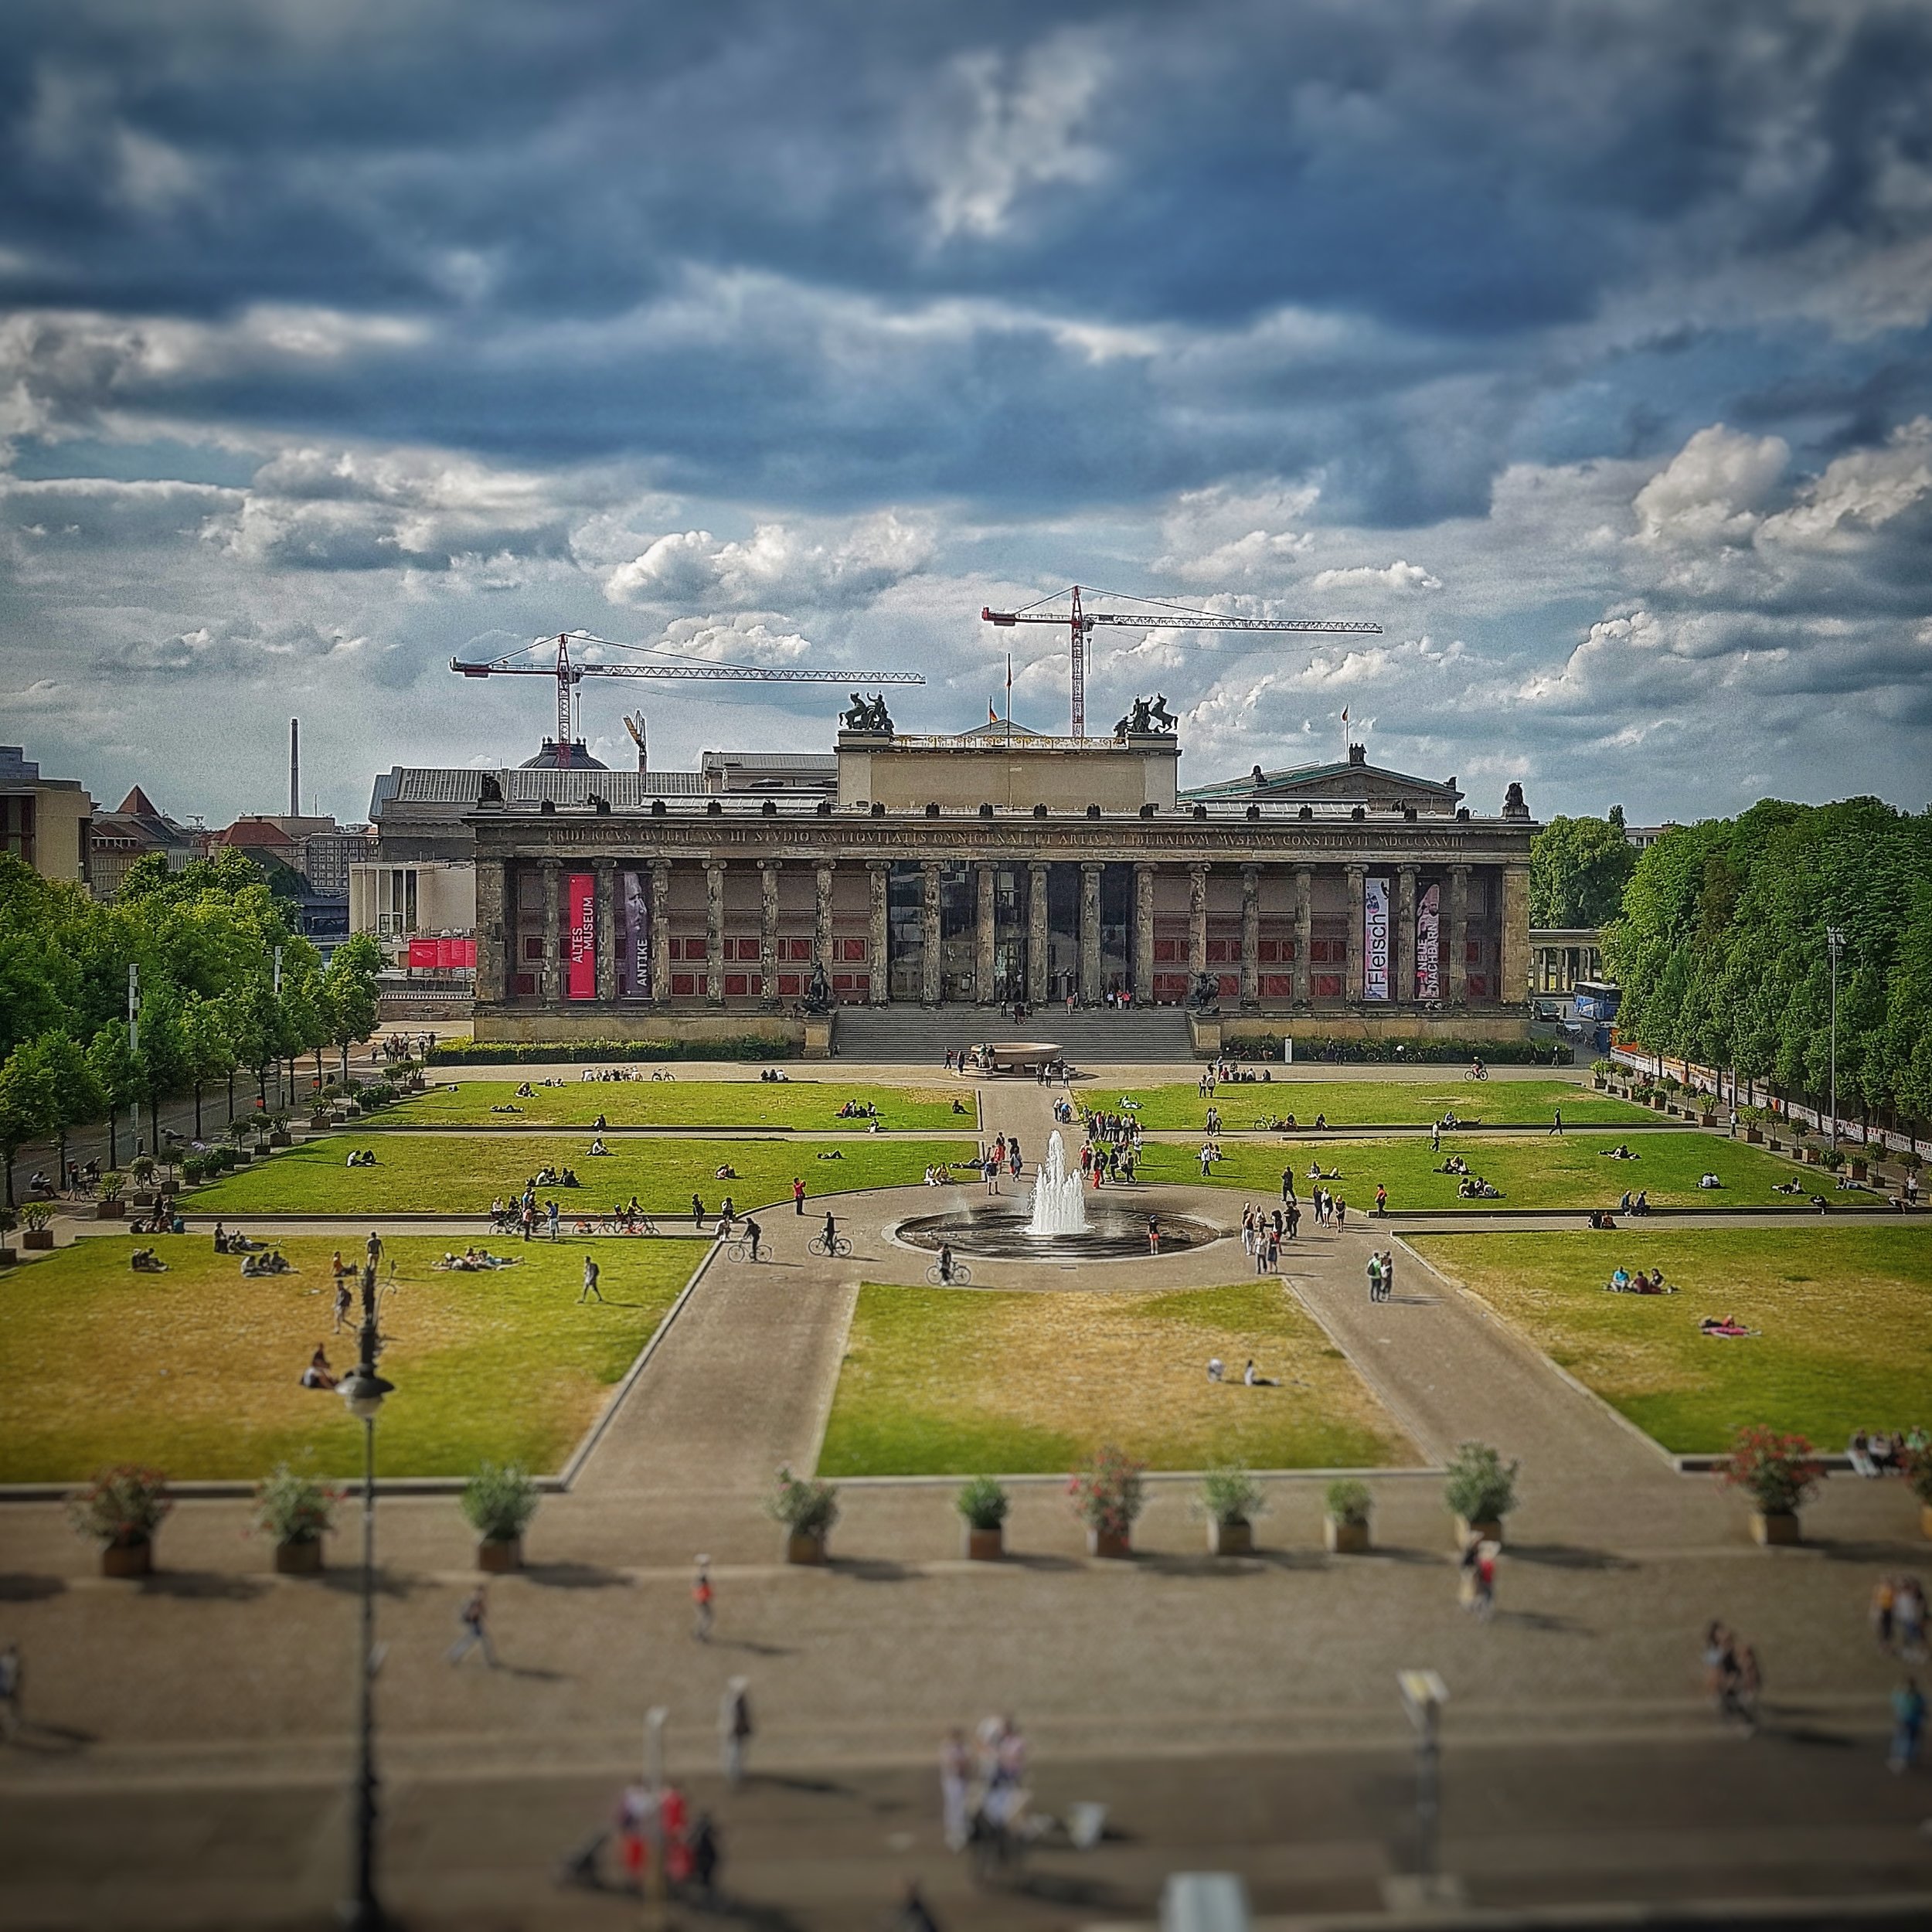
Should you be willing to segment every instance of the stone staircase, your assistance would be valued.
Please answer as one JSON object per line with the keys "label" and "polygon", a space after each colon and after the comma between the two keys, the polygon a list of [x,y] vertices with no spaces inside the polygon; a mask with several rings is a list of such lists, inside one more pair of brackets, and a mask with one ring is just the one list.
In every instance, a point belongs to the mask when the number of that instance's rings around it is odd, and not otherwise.
{"label": "stone staircase", "polygon": [[1024,1039],[1055,1042],[1077,1066],[1148,1062],[1189,1062],[1194,1056],[1186,1015],[1178,1009],[1094,1009],[1067,1014],[1062,1007],[1049,1007],[1018,1023],[1000,1018],[998,1012],[960,1004],[929,1010],[910,1004],[879,1008],[848,1007],[838,1009],[833,1038],[834,1052],[851,1061],[938,1064],[949,1047],[965,1047],[980,1041]]}

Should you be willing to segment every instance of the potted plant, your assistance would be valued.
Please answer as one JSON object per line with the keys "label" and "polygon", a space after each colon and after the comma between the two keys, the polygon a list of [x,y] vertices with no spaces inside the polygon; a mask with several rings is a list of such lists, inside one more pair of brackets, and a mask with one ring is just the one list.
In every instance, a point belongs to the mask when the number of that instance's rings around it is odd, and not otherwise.
{"label": "potted plant", "polygon": [[1089,1554],[1101,1558],[1117,1559],[1131,1556],[1131,1526],[1145,1505],[1144,1465],[1111,1444],[1098,1450],[1085,1468],[1070,1478],[1069,1490],[1076,1513],[1087,1527]]}
{"label": "potted plant", "polygon": [[154,1200],[152,1182],[156,1164],[151,1156],[144,1153],[138,1155],[130,1165],[136,1185],[131,1197],[132,1205],[141,1207],[152,1206]]}
{"label": "potted plant", "polygon": [[278,1112],[270,1117],[268,1143],[273,1148],[287,1148],[293,1145],[293,1138],[289,1128],[290,1117],[284,1112]]}
{"label": "potted plant", "polygon": [[981,1475],[965,1483],[955,1498],[955,1506],[964,1522],[966,1557],[974,1560],[998,1560],[1004,1556],[1003,1525],[1010,1508],[1010,1497],[995,1478]]}
{"label": "potted plant", "polygon": [[277,1574],[314,1577],[323,1570],[323,1538],[333,1529],[333,1513],[340,1496],[284,1461],[256,1488],[255,1520],[257,1529],[274,1539],[274,1566]]}
{"label": "potted plant", "polygon": [[1593,1084],[1595,1089],[1600,1091],[1607,1089],[1613,1068],[1612,1063],[1607,1058],[1598,1058],[1592,1064]]}
{"label": "potted plant", "polygon": [[70,1519],[77,1532],[100,1544],[101,1574],[105,1577],[134,1578],[151,1573],[154,1534],[173,1505],[166,1494],[166,1478],[161,1472],[133,1464],[107,1467],[68,1499]]}
{"label": "potted plant", "polygon": [[99,1182],[95,1209],[96,1218],[101,1219],[117,1219],[124,1218],[125,1204],[122,1197],[125,1183],[124,1175],[116,1170],[103,1173]]}
{"label": "potted plant", "polygon": [[1500,1543],[1502,1539],[1502,1519],[1515,1508],[1515,1483],[1520,1463],[1512,1461],[1505,1465],[1494,1447],[1468,1440],[1460,1444],[1447,1466],[1446,1500],[1458,1522],[1458,1541],[1465,1544],[1472,1536]]}
{"label": "potted plant", "polygon": [[1799,1510],[1824,1473],[1809,1440],[1801,1434],[1781,1433],[1761,1426],[1747,1426],[1737,1431],[1730,1451],[1716,1472],[1723,1485],[1745,1489],[1754,1504],[1751,1526],[1753,1539],[1761,1545],[1792,1545],[1801,1542]]}
{"label": "potted plant", "polygon": [[29,1250],[50,1250],[55,1247],[55,1236],[49,1224],[54,1212],[52,1204],[46,1202],[32,1202],[25,1204],[19,1213],[25,1230],[22,1245]]}
{"label": "potted plant", "polygon": [[1366,1485],[1359,1480],[1344,1478],[1330,1483],[1325,1493],[1325,1539],[1328,1550],[1335,1553],[1362,1553],[1372,1547],[1372,1495]]}
{"label": "potted plant", "polygon": [[233,1143],[233,1156],[236,1164],[250,1163],[253,1156],[245,1144],[253,1131],[253,1122],[244,1116],[230,1122],[224,1131],[226,1138]]}
{"label": "potted plant", "polygon": [[1921,1528],[1923,1536],[1932,1539],[1932,1444],[1907,1448],[1905,1453],[1904,1471],[1906,1480],[1921,1507]]}
{"label": "potted plant", "polygon": [[785,1560],[792,1564],[822,1565],[827,1561],[827,1540],[839,1514],[836,1486],[815,1478],[795,1476],[787,1464],[777,1471],[777,1486],[767,1504],[768,1512],[786,1530]]}
{"label": "potted plant", "polygon": [[1213,1467],[1204,1472],[1196,1508],[1206,1520],[1209,1551],[1219,1556],[1247,1556],[1253,1553],[1253,1522],[1265,1511],[1267,1499],[1264,1491],[1244,1468],[1237,1464]]}
{"label": "potted plant", "polygon": [[485,1461],[466,1485],[461,1497],[463,1512],[479,1537],[477,1558],[478,1570],[492,1573],[508,1573],[521,1569],[522,1536],[539,1505],[539,1492],[528,1472],[515,1464],[497,1464]]}

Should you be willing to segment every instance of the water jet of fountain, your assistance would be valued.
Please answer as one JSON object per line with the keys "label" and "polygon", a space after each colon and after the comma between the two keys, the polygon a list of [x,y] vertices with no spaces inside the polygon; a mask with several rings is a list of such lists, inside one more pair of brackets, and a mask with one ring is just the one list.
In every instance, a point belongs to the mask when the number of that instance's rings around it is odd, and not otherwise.
{"label": "water jet of fountain", "polygon": [[1068,1172],[1062,1135],[1056,1129],[1049,1138],[1045,1157],[1039,1165],[1033,1191],[1032,1216],[1026,1231],[1029,1236],[1042,1238],[1084,1234],[1090,1228],[1081,1174],[1077,1168]]}

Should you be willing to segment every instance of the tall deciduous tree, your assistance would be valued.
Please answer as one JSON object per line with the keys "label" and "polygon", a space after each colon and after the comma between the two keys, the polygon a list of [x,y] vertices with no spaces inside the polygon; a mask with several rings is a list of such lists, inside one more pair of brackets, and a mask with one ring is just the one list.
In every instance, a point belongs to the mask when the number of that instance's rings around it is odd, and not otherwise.
{"label": "tall deciduous tree", "polygon": [[1604,818],[1558,817],[1550,820],[1532,841],[1529,916],[1532,926],[1555,928],[1597,928],[1607,925],[1618,915],[1624,887],[1633,872],[1638,855],[1621,825]]}
{"label": "tall deciduous tree", "polygon": [[86,1056],[99,1088],[106,1115],[109,1135],[109,1166],[117,1166],[118,1109],[132,1101],[140,1091],[137,1066],[128,1044],[125,1021],[110,1020],[96,1031]]}
{"label": "tall deciduous tree", "polygon": [[350,1048],[369,1039],[376,1029],[379,998],[377,976],[384,961],[380,946],[372,935],[356,934],[335,950],[323,981],[324,1010],[327,1018],[329,1038],[342,1054],[342,1080],[347,1083]]}

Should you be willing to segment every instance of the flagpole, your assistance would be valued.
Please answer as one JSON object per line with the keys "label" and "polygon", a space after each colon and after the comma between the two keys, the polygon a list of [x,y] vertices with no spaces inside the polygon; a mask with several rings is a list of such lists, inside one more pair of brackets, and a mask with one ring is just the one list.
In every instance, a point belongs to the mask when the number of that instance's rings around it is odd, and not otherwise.
{"label": "flagpole", "polygon": [[1012,655],[1009,651],[1006,659],[1006,720],[1009,729],[1008,734],[1010,737],[1012,721],[1011,703],[1012,682]]}

